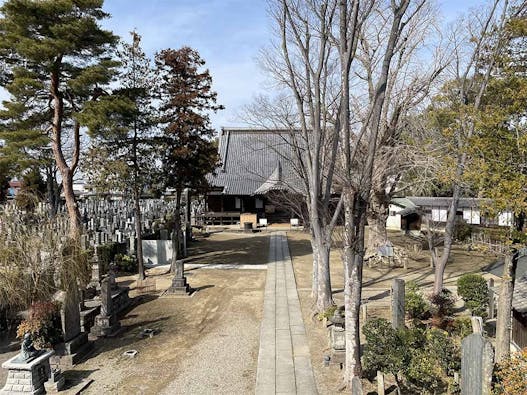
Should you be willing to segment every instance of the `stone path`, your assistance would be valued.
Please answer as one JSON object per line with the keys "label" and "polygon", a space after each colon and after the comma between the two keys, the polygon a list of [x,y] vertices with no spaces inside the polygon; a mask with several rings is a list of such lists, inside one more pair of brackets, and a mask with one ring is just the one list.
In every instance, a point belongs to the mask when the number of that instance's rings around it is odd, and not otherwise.
{"label": "stone path", "polygon": [[260,341],[256,385],[256,394],[317,394],[305,328],[302,318],[294,274],[285,232],[276,232],[271,235],[265,293],[264,298],[264,313],[260,331]]}

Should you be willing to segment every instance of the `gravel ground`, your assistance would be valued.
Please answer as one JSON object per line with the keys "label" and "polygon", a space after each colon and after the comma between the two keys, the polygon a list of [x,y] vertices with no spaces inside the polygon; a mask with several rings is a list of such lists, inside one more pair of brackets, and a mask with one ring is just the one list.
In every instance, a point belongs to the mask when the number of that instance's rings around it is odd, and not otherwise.
{"label": "gravel ground", "polygon": [[177,378],[162,391],[161,395],[186,394],[249,394],[254,393],[254,386],[256,378],[257,357],[259,337],[259,320],[241,315],[233,315],[229,321],[218,327],[206,336],[194,347],[187,351],[190,355],[181,365]]}

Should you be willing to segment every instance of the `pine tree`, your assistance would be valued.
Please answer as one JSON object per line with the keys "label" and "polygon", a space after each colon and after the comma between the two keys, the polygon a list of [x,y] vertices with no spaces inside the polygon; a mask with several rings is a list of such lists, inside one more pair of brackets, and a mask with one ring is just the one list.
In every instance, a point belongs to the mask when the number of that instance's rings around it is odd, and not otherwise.
{"label": "pine tree", "polygon": [[3,16],[0,20],[0,58],[7,70],[3,78],[8,83],[7,88],[12,97],[4,103],[6,111],[3,115],[3,129],[15,135],[6,140],[13,142],[15,138],[23,149],[31,147],[30,143],[43,136],[49,137],[55,161],[60,172],[70,223],[70,236],[77,239],[81,230],[81,222],[73,191],[73,177],[80,160],[81,125],[78,118],[86,103],[97,99],[104,92],[104,88],[111,78],[116,64],[108,56],[108,51],[117,39],[111,32],[102,29],[97,23],[110,15],[102,11],[103,0],[7,0],[0,9]]}
{"label": "pine tree", "polygon": [[[158,73],[161,79],[160,86],[161,99],[160,120],[163,127],[163,134],[160,140],[162,169],[166,182],[165,186],[174,188],[176,193],[175,232],[176,241],[181,235],[181,223],[180,210],[182,194],[185,188],[198,188],[206,184],[205,175],[214,170],[218,163],[218,154],[213,140],[214,131],[211,127],[208,112],[221,110],[224,106],[216,104],[217,94],[212,89],[212,78],[208,70],[200,71],[205,64],[198,52],[188,47],[184,47],[178,50],[168,49],[162,51],[156,55],[156,62]],[[173,259],[173,263],[179,258],[178,242],[176,248]]]}
{"label": "pine tree", "polygon": [[138,279],[143,280],[145,276],[142,249],[141,210],[140,203],[141,195],[155,177],[155,145],[153,133],[155,110],[153,106],[153,89],[155,85],[155,78],[149,60],[140,47],[141,36],[135,32],[131,32],[132,44],[122,42],[118,51],[118,59],[121,65],[117,77],[118,86],[111,95],[104,96],[99,101],[88,103],[83,113],[80,117],[81,121],[89,127],[92,143],[85,173],[98,189],[110,192],[116,190],[129,193],[133,196],[137,245]]}

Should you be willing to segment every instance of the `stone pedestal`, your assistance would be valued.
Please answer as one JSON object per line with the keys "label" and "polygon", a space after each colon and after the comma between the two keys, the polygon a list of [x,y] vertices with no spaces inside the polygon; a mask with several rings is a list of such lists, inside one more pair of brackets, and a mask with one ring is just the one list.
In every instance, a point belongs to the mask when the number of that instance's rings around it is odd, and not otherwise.
{"label": "stone pedestal", "polygon": [[180,278],[176,277],[173,278],[171,286],[169,287],[165,293],[167,295],[188,295],[191,293],[191,289],[189,285],[186,280],[186,276],[185,278],[184,276]]}
{"label": "stone pedestal", "polygon": [[109,336],[115,333],[120,328],[120,324],[117,320],[114,314],[105,316],[101,315],[96,315],[94,324],[90,331],[91,334],[98,337],[104,337]]}
{"label": "stone pedestal", "polygon": [[20,394],[46,394],[44,384],[48,379],[50,375],[50,358],[54,353],[54,351],[44,351],[35,358],[28,361],[23,361],[20,354],[10,359],[2,364],[3,369],[8,369],[8,376],[6,384],[0,392],[1,395]]}

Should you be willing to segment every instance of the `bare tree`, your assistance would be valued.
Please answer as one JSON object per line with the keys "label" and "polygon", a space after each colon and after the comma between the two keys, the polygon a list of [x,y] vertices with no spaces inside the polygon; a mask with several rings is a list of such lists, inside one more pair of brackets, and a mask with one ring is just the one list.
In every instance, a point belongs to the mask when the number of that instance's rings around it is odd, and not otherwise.
{"label": "bare tree", "polygon": [[286,90],[294,106],[271,111],[274,117],[281,116],[281,123],[300,132],[290,134],[287,139],[292,146],[294,164],[302,180],[308,213],[313,254],[313,294],[317,311],[322,311],[333,304],[329,264],[332,232],[336,224],[342,202],[337,203],[336,211],[331,202],[337,155],[338,135],[339,127],[335,123],[337,108],[335,72],[337,65],[334,48],[330,40],[335,23],[337,1],[312,0],[301,2],[289,0],[280,0],[272,4],[271,14],[275,22],[278,39],[270,50],[264,53],[262,63],[277,83]]}
{"label": "bare tree", "polygon": [[[436,90],[435,86],[450,59],[449,52],[442,44],[436,21],[437,9],[429,2],[419,7],[418,11],[405,28],[404,36],[394,51],[394,65],[388,74],[386,92],[386,103],[382,109],[372,180],[372,188],[368,214],[368,234],[367,251],[373,255],[379,246],[387,242],[386,222],[388,215],[389,203],[395,192],[399,192],[407,186],[403,181],[406,173],[421,167],[423,163],[422,157],[415,154],[416,149],[413,143],[416,130],[413,120],[429,100],[430,92]],[[371,76],[375,75],[380,63],[382,53],[377,50],[386,39],[387,32],[382,25],[375,29],[376,34],[363,34],[359,43],[359,51],[357,57],[362,68],[356,72],[356,78],[362,81],[368,88],[368,97],[372,98]],[[437,42],[434,46],[426,45],[433,40]],[[421,174],[428,175],[420,172],[419,182],[424,182]],[[358,115],[364,113],[357,110]],[[355,106],[360,108],[360,102]]]}
{"label": "bare tree", "polygon": [[[425,1],[418,2],[410,7],[410,0],[360,4],[356,0],[350,8],[347,1],[341,0],[339,6],[339,49],[341,80],[340,120],[342,149],[344,210],[345,220],[343,256],[345,272],[345,284],[346,366],[344,373],[344,386],[351,388],[352,377],[360,377],[362,373],[360,357],[359,316],[362,288],[362,273],[365,245],[365,227],[373,180],[374,163],[377,152],[379,135],[382,128],[383,112],[389,98],[387,90],[390,73],[394,64],[398,48],[404,40],[413,19],[417,17]],[[350,114],[350,84],[352,80],[351,55],[361,38],[355,35],[361,31],[361,35],[378,34],[379,29],[386,31],[386,41],[376,50],[380,52],[378,69],[366,79],[368,86],[368,98],[364,117],[352,124]],[[364,30],[356,28],[365,20],[364,14],[370,15]]]}

